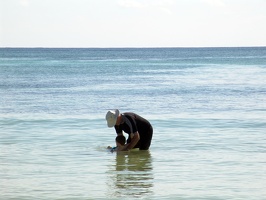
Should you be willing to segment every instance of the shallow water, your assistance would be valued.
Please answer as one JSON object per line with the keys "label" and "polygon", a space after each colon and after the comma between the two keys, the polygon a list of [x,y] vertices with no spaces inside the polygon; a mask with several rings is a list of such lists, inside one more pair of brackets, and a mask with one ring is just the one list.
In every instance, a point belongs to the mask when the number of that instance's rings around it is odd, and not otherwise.
{"label": "shallow water", "polygon": [[[0,199],[141,199],[264,199],[266,195],[266,134],[266,81],[266,48],[197,48],[195,49],[0,49]],[[106,146],[114,146],[115,130],[107,128],[104,118],[106,111],[111,108],[119,108],[122,112],[133,111],[150,120],[154,128],[154,136],[150,150],[115,153],[108,152]]]}

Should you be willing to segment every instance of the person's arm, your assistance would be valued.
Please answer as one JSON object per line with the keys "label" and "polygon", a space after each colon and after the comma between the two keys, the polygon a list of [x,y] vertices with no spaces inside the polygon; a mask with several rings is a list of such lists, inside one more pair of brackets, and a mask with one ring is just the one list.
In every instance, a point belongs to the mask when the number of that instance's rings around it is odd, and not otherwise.
{"label": "person's arm", "polygon": [[127,144],[123,150],[129,150],[133,148],[134,148],[134,147],[138,142],[140,139],[139,133],[137,132],[136,131],[133,135],[132,139],[131,137],[131,142]]}

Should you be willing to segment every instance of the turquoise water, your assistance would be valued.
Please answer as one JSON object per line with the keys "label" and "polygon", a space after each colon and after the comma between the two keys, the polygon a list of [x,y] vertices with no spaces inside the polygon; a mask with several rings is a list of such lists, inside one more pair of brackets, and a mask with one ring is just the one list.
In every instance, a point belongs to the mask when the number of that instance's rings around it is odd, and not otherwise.
{"label": "turquoise water", "polygon": [[[169,199],[265,199],[266,169],[266,48],[202,48],[112,49],[0,49],[0,199]],[[122,112],[133,111],[150,120],[154,128],[154,137],[149,151],[110,153],[105,147],[115,145],[115,130],[106,127],[105,113],[112,108],[119,108]]]}

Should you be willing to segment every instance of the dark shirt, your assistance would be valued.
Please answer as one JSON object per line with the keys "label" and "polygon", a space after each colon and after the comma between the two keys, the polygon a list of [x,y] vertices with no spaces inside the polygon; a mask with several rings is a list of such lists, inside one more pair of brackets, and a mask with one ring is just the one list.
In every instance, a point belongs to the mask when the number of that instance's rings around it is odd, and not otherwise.
{"label": "dark shirt", "polygon": [[134,113],[129,112],[127,113],[120,114],[122,115],[122,121],[120,125],[115,125],[116,132],[117,134],[121,134],[122,132],[123,131],[129,135],[127,142],[129,143],[131,140],[130,135],[131,133],[135,134],[138,130],[138,132],[140,136],[140,140],[142,140],[146,138],[145,135],[149,133],[151,126],[151,124],[147,120],[140,116]]}

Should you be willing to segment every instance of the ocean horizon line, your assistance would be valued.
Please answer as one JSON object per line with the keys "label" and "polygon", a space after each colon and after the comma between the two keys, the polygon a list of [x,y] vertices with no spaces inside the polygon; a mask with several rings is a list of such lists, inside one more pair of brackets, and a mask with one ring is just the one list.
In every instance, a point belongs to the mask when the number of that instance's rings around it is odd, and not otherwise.
{"label": "ocean horizon line", "polygon": [[214,49],[221,48],[219,49],[226,48],[266,48],[266,46],[262,46],[264,45],[260,46],[209,46],[203,47],[205,46],[199,47],[201,46],[197,47],[190,46],[192,47],[0,47],[0,49],[209,49],[216,48]]}

